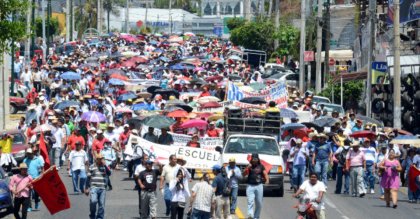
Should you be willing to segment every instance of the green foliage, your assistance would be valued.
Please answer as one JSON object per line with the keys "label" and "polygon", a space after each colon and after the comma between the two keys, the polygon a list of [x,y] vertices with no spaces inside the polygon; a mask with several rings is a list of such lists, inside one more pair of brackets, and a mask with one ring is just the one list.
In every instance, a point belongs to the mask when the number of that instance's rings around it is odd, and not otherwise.
{"label": "green foliage", "polygon": [[[192,3],[191,0],[172,0],[172,8],[179,8],[187,11],[193,13],[195,13],[201,9],[197,8],[190,3]],[[158,8],[169,8],[169,4],[170,0],[155,0],[154,3],[155,7]],[[199,3],[201,2],[200,0]]]}
{"label": "green foliage", "polygon": [[[56,35],[60,33],[59,26],[59,22],[57,18],[51,18],[49,24],[46,18],[46,22],[45,20],[46,29],[50,28],[49,29],[49,32],[51,36]],[[36,18],[35,23],[35,32],[37,37],[42,37],[42,18]]]}
{"label": "green foliage", "polygon": [[275,32],[274,37],[276,39],[278,39],[279,43],[279,48],[278,46],[277,52],[279,56],[287,56],[289,55],[295,57],[295,58],[299,56],[299,49],[300,33],[298,29],[287,23],[283,22],[282,22],[278,31]]}
{"label": "green foliage", "polygon": [[106,28],[109,33],[110,31],[109,32],[110,26],[110,14],[112,14],[116,16],[119,16],[120,12],[118,8],[118,6],[123,7],[125,6],[125,1],[123,0],[104,0],[103,7],[103,8],[106,13]]}
{"label": "green foliage", "polygon": [[2,61],[4,52],[9,52],[11,48],[11,41],[18,41],[26,37],[26,23],[19,19],[12,20],[12,15],[25,15],[29,6],[28,1],[22,0],[10,0],[6,1],[2,0],[0,3],[0,60],[0,64]]}
{"label": "green foliage", "polygon": [[239,27],[243,26],[246,22],[246,20],[242,18],[241,18],[233,17],[235,18],[231,18],[227,19],[226,24],[229,30],[231,31]]}
{"label": "green foliage", "polygon": [[[363,81],[359,80],[355,81],[351,81],[343,83],[343,99],[347,102],[353,101],[354,102],[359,102],[362,95],[363,89],[364,86]],[[331,99],[332,101],[332,90],[334,90],[334,103],[339,104],[340,104],[341,89],[340,84],[341,83],[333,83],[331,80],[328,84],[328,87],[318,94],[316,95],[327,97]]]}
{"label": "green foliage", "polygon": [[78,32],[78,38],[80,38],[83,34],[86,29],[91,28],[97,28],[97,1],[95,0],[85,0],[85,4],[81,4],[73,10],[75,10],[75,28]]}
{"label": "green foliage", "polygon": [[242,46],[248,49],[261,50],[265,51],[270,54],[273,50],[272,44],[273,42],[273,37],[275,28],[272,22],[268,20],[258,20],[256,21],[246,22],[241,26],[234,29],[231,32],[230,40],[231,40],[233,44],[237,45]]}

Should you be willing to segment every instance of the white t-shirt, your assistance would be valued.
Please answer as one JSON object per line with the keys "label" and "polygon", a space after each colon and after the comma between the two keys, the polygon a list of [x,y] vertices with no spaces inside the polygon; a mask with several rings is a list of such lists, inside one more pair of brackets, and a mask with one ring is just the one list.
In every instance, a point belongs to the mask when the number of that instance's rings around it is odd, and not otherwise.
{"label": "white t-shirt", "polygon": [[304,191],[303,196],[304,194],[303,198],[307,198],[311,200],[315,200],[319,197],[319,193],[320,191],[324,192],[324,195],[321,201],[321,203],[317,204],[318,203],[314,203],[313,206],[315,210],[320,210],[325,209],[324,197],[326,191],[324,183],[322,181],[318,180],[316,184],[314,185],[311,184],[309,179],[303,182],[303,183],[300,187],[300,189]]}
{"label": "white t-shirt", "polygon": [[135,176],[139,176],[140,173],[146,169],[145,165],[144,167],[143,164],[139,164],[136,168],[134,174]]}
{"label": "white t-shirt", "polygon": [[417,168],[420,168],[420,154],[419,156],[418,154],[414,156],[413,160],[413,164],[416,165]]}
{"label": "white t-shirt", "polygon": [[87,153],[83,150],[78,151],[74,150],[72,150],[69,155],[69,160],[71,163],[71,169],[72,171],[79,170],[85,170],[85,164],[88,160]]}
{"label": "white t-shirt", "polygon": [[62,140],[64,137],[65,136],[62,128],[57,128],[56,133],[55,131],[54,136],[56,140],[55,145],[54,143],[53,148],[61,148],[62,144]]}
{"label": "white t-shirt", "polygon": [[42,72],[40,71],[35,71],[33,74],[33,80],[37,82],[40,82],[41,80]]}

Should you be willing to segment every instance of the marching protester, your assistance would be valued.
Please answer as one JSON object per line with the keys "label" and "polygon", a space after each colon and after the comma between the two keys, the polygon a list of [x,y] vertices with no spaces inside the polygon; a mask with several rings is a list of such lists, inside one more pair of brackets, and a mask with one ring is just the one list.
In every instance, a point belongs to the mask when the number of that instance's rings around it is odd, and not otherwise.
{"label": "marching protester", "polygon": [[188,171],[183,170],[183,168],[179,168],[174,179],[169,183],[169,188],[172,194],[171,205],[171,219],[182,219],[184,216],[184,212],[186,205],[187,199],[189,198],[190,194],[188,186],[188,178],[187,174],[189,174]]}
{"label": "marching protester", "polygon": [[177,164],[177,159],[175,155],[170,155],[169,160],[169,164],[164,166],[160,178],[160,187],[159,187],[164,197],[164,199],[166,207],[166,216],[169,216],[171,211],[171,207],[172,193],[170,189],[169,188],[169,184],[175,177],[175,173],[174,175],[175,170],[179,169],[180,164]]}
{"label": "marching protester", "polygon": [[350,175],[348,171],[346,171],[346,160],[347,154],[350,150],[350,146],[351,142],[348,138],[343,142],[343,146],[338,148],[334,153],[334,155],[338,162],[337,171],[337,178],[336,185],[335,194],[341,194],[341,193],[343,186],[343,176],[344,178],[344,194],[351,194],[349,193],[350,183]]}
{"label": "marching protester", "polygon": [[228,177],[231,184],[230,204],[230,214],[235,214],[235,211],[237,206],[237,202],[239,185],[239,180],[242,180],[242,175],[241,171],[237,165],[236,164],[236,160],[234,157],[230,157],[232,158],[229,158],[229,164],[225,167],[226,169],[227,177]]}
{"label": "marching protester", "polygon": [[[148,154],[145,153],[141,162],[136,168],[134,172],[134,178],[138,192],[138,197],[139,203],[138,208],[139,206],[139,212],[140,216],[142,214],[141,207],[141,188],[138,182],[140,173],[145,170],[146,170],[146,161],[149,161],[149,157]],[[154,166],[152,166],[152,169],[154,169]]]}
{"label": "marching protester", "polygon": [[402,168],[398,160],[396,159],[395,152],[391,149],[388,153],[388,157],[383,160],[379,165],[379,168],[383,171],[382,176],[381,182],[380,182],[385,191],[385,199],[386,205],[387,207],[391,207],[390,203],[392,200],[394,210],[396,207],[397,209],[398,191],[400,185],[399,172],[401,172]]}
{"label": "marching protester", "polygon": [[323,133],[322,133],[317,136],[319,140],[319,144],[314,149],[314,154],[312,160],[312,164],[315,168],[315,172],[318,174],[318,178],[321,179],[325,186],[327,187],[328,180],[327,178],[328,166],[333,163],[332,162],[332,150],[330,145],[327,141],[328,137]]}
{"label": "marching protester", "polygon": [[366,161],[366,168],[364,172],[364,183],[366,191],[370,191],[371,195],[375,193],[374,187],[375,183],[375,172],[377,152],[375,148],[371,146],[371,142],[369,138],[365,138],[363,145],[364,147],[360,149],[364,153]]}
{"label": "marching protester", "polygon": [[74,149],[70,152],[68,162],[67,169],[72,171],[71,172],[72,179],[73,185],[73,190],[77,195],[81,192],[83,193],[85,190],[85,185],[87,177],[86,172],[87,167],[89,164],[87,154],[83,149],[83,147],[82,142],[78,141],[75,144],[75,149]]}
{"label": "marching protester", "polygon": [[269,184],[269,180],[267,171],[263,165],[262,165],[258,154],[252,154],[250,163],[247,168],[243,171],[242,175],[247,178],[247,184],[246,193],[248,206],[247,213],[248,217],[255,218],[259,219],[262,208],[263,200],[263,183]]}
{"label": "marching protester", "polygon": [[363,197],[365,196],[366,192],[363,179],[363,172],[366,168],[366,159],[364,153],[359,149],[360,145],[360,143],[358,140],[354,140],[349,146],[353,148],[347,153],[346,158],[346,167],[345,171],[350,173],[351,183],[351,190],[352,194],[354,197],[358,196],[362,198]]}
{"label": "marching protester", "polygon": [[85,192],[86,195],[90,195],[90,213],[89,215],[90,219],[101,219],[105,218],[105,204],[106,194],[107,176],[111,175],[111,171],[106,165],[105,159],[103,158],[102,154],[98,153],[95,156],[95,163],[90,166],[88,172],[86,185]]}
{"label": "marching protester", "polygon": [[208,173],[204,173],[200,181],[193,186],[190,200],[190,204],[191,218],[194,219],[211,219],[211,209],[214,208],[216,203],[215,200],[216,199],[213,187],[210,184],[210,179]]}
{"label": "marching protester", "polygon": [[303,182],[305,178],[306,168],[306,162],[309,157],[309,152],[306,147],[302,146],[303,143],[301,139],[297,139],[296,141],[296,145],[291,150],[291,155],[290,155],[293,159],[293,165],[292,180],[294,181],[293,186],[294,184],[294,190],[297,191],[300,186]]}
{"label": "marching protester", "polygon": [[213,181],[212,186],[214,188],[216,199],[216,207],[215,214],[214,218],[222,218],[227,219],[230,213],[230,203],[231,187],[231,183],[227,176],[227,174],[224,168],[223,169],[220,165],[217,165],[213,166],[213,173],[215,177]]}
{"label": "marching protester", "polygon": [[141,193],[141,211],[140,218],[143,219],[150,218],[155,219],[157,216],[157,191],[156,193],[157,185],[157,179],[160,171],[152,168],[153,164],[153,161],[147,159],[146,164],[146,169],[140,173],[138,179],[138,183],[140,187]]}
{"label": "marching protester", "polygon": [[[37,147],[36,145],[31,148],[26,149],[26,157],[23,161],[27,166],[28,170],[27,171],[29,175],[32,179],[36,179],[41,176],[41,175],[44,171],[44,163],[45,163],[42,157],[38,155],[37,150],[38,152]],[[35,190],[31,189],[30,193],[30,197],[34,200],[35,204],[34,209],[37,210],[39,209],[39,205],[40,199],[39,195]],[[31,212],[32,210],[32,203],[30,199],[28,210],[26,211]]]}
{"label": "marching protester", "polygon": [[[108,141],[105,142],[104,147],[102,151],[102,154],[106,162],[106,164],[111,170],[111,171],[115,169],[116,168],[117,160],[116,153],[114,149],[113,147],[112,149],[112,142],[108,140]],[[107,188],[108,190],[112,190],[113,189],[111,181],[110,176],[107,176]]]}
{"label": "marching protester", "polygon": [[13,166],[16,166],[17,163],[13,156],[11,154],[12,150],[13,138],[12,136],[6,133],[3,133],[0,140],[0,148],[1,152],[0,159],[0,166],[4,168],[8,172],[10,172]]}
{"label": "marching protester", "polygon": [[[28,167],[25,162],[24,162],[19,165],[19,173],[14,175],[10,180],[9,184],[9,188],[11,192],[12,192],[14,196],[13,205],[14,210],[13,211],[14,217],[17,219],[27,219],[27,213],[30,203],[30,196],[32,177],[28,173]],[[20,216],[19,211],[22,211]]]}

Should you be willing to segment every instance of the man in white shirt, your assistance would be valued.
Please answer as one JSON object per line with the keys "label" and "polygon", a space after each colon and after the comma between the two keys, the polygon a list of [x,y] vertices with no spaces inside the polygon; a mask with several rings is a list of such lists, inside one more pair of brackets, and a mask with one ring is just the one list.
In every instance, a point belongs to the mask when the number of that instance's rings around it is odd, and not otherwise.
{"label": "man in white shirt", "polygon": [[300,187],[298,191],[292,197],[296,197],[303,193],[303,197],[304,199],[308,199],[312,202],[312,207],[315,211],[318,219],[325,219],[325,210],[324,195],[326,191],[325,184],[321,181],[319,181],[316,173],[310,173],[310,178],[303,183]]}
{"label": "man in white shirt", "polygon": [[365,154],[366,164],[366,169],[364,172],[364,182],[366,190],[367,191],[369,191],[368,189],[370,188],[370,193],[374,195],[375,175],[375,170],[376,162],[377,152],[375,148],[371,146],[371,142],[369,138],[365,138],[364,142],[364,146],[360,150]]}
{"label": "man in white shirt", "polygon": [[66,135],[63,128],[62,129],[63,121],[57,121],[57,119],[56,119],[52,121],[53,124],[56,129],[53,135],[55,136],[56,142],[53,144],[52,149],[51,151],[50,149],[50,160],[56,165],[58,170],[61,168],[60,161],[61,156],[61,152],[64,147],[64,142],[66,142]]}
{"label": "man in white shirt", "polygon": [[166,206],[166,216],[169,216],[171,204],[172,194],[169,188],[169,184],[175,177],[175,173],[174,175],[175,170],[179,169],[179,164],[176,163],[177,159],[175,155],[171,155],[169,158],[169,164],[164,166],[162,172],[160,179],[160,189],[164,195],[164,198]]}
{"label": "man in white shirt", "polygon": [[20,78],[21,80],[28,89],[32,89],[31,88],[30,84],[32,75],[30,71],[29,71],[27,67],[26,67],[24,71],[21,75]]}
{"label": "man in white shirt", "polygon": [[[76,149],[71,151],[69,155],[68,165],[67,168],[69,170],[71,166],[72,178],[74,192],[77,194],[84,191],[86,179],[87,178],[86,171],[86,167],[88,164],[88,159],[87,154],[82,148],[82,143],[79,141],[75,143]],[[80,178],[80,183],[79,181]]]}

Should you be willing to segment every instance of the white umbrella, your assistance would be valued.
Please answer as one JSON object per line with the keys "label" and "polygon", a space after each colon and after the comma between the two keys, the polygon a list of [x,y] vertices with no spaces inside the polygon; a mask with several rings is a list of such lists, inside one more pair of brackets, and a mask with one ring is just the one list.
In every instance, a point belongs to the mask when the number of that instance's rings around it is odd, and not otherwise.
{"label": "white umbrella", "polygon": [[52,130],[54,127],[48,124],[43,124],[41,125],[36,127],[33,131],[33,132],[37,133],[41,132],[52,131]]}
{"label": "white umbrella", "polygon": [[198,103],[203,104],[201,103],[214,102],[219,102],[220,100],[220,99],[214,96],[204,96],[206,97],[202,97],[197,100]]}

